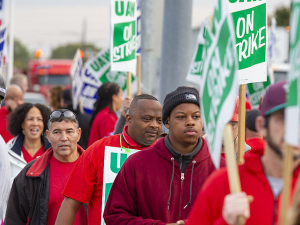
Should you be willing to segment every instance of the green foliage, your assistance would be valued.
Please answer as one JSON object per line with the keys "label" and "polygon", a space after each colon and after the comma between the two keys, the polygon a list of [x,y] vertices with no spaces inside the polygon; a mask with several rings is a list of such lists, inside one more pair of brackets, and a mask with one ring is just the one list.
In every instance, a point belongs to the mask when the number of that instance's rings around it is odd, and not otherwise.
{"label": "green foliage", "polygon": [[290,22],[290,10],[289,8],[281,7],[282,8],[277,8],[275,12],[275,18],[277,22],[277,26],[289,26]]}
{"label": "green foliage", "polygon": [[56,48],[52,50],[51,58],[54,59],[73,59],[74,56],[78,48],[84,51],[85,55],[86,58],[86,52],[91,52],[96,53],[100,51],[101,50],[94,45],[92,44],[87,44],[83,46],[81,44],[77,43],[70,43],[68,44],[59,46]]}
{"label": "green foliage", "polygon": [[28,63],[30,59],[30,56],[28,51],[26,47],[17,39],[15,39],[14,42],[14,67],[17,68],[24,70],[26,70],[28,66]]}

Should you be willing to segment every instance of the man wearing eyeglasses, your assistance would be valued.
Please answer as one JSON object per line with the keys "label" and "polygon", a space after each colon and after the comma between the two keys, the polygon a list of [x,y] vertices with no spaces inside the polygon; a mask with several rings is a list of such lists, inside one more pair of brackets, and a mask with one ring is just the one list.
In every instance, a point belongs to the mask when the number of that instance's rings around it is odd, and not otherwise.
{"label": "man wearing eyeglasses", "polygon": [[[76,115],[72,112],[68,110],[56,110],[51,113],[48,123],[47,137],[52,146],[40,157],[26,165],[15,179],[10,193],[4,225],[25,225],[41,224],[54,225],[59,209],[64,197],[61,193],[67,182],[77,160],[84,151],[77,143],[80,139],[81,133]],[[87,225],[87,215],[84,207],[81,207],[76,217],[75,222],[76,225]]]}
{"label": "man wearing eyeglasses", "polygon": [[132,100],[129,110],[129,112],[126,116],[127,125],[124,128],[122,133],[104,138],[96,142],[87,149],[77,163],[63,192],[66,197],[62,204],[60,211],[57,218],[56,224],[65,225],[73,224],[76,213],[83,203],[89,203],[88,214],[88,225],[99,225],[101,221],[102,203],[103,181],[104,151],[106,146],[122,148],[142,150],[153,145],[161,133],[162,123],[162,108],[157,99],[150,95],[144,94],[136,97]]}

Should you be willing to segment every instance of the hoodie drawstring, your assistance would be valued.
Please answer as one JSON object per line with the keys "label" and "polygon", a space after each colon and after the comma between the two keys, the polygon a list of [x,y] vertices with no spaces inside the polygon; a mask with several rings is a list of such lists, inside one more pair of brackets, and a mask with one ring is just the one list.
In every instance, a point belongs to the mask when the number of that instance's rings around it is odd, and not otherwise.
{"label": "hoodie drawstring", "polygon": [[194,159],[192,162],[192,170],[191,174],[190,189],[190,194],[189,201],[185,207],[184,205],[184,209],[186,209],[188,205],[192,204],[191,203],[192,193],[192,188],[193,174],[194,166],[196,162]]}
{"label": "hoodie drawstring", "polygon": [[168,211],[169,209],[170,204],[172,189],[171,191],[174,176],[175,168],[174,158],[172,157],[171,159],[173,164],[172,175],[170,185],[169,197],[168,202]]}

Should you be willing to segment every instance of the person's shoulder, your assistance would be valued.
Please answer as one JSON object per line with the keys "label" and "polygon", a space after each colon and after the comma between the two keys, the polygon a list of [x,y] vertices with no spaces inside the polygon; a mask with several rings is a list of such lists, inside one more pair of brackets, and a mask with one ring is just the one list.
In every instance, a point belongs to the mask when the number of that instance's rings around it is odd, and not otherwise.
{"label": "person's shoulder", "polygon": [[16,181],[19,182],[23,183],[24,185],[24,181],[28,180],[30,178],[26,175],[28,171],[31,168],[34,163],[35,163],[36,159],[34,159],[34,160],[25,165],[25,166],[15,178]]}
{"label": "person's shoulder", "polygon": [[116,147],[120,147],[120,135],[122,134],[118,134],[116,135],[108,136],[96,141],[90,146],[86,149],[86,153],[88,151],[94,151],[99,149],[103,149],[104,151],[105,146]]}
{"label": "person's shoulder", "polygon": [[213,172],[208,178],[205,183],[203,187],[203,190],[207,189],[211,189],[213,187],[220,187],[226,185],[228,182],[228,177],[227,168],[223,167],[225,168],[221,168]]}

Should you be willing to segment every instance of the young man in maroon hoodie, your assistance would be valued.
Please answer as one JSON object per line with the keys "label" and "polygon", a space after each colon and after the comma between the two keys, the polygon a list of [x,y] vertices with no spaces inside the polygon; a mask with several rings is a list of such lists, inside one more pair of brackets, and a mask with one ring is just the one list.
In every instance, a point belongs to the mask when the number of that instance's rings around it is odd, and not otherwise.
{"label": "young man in maroon hoodie", "polygon": [[[187,225],[218,225],[235,224],[238,216],[243,216],[246,220],[246,225],[269,224],[277,224],[278,214],[278,209],[283,183],[282,179],[283,173],[283,155],[285,154],[284,133],[284,110],[286,103],[286,99],[285,82],[279,82],[269,87],[263,100],[261,107],[261,115],[256,118],[256,129],[266,138],[266,144],[264,152],[249,155],[245,161],[244,165],[239,166],[239,171],[242,193],[230,194],[227,170],[222,169],[214,173],[206,182],[200,192],[197,200],[188,220]],[[300,146],[293,148],[294,159],[293,164],[292,189],[294,189],[297,179],[300,173]]]}
{"label": "young man in maroon hoodie", "polygon": [[[202,130],[202,123],[198,90],[194,88],[186,87],[180,87],[168,94],[164,101],[163,110],[163,122],[169,130],[169,134],[165,138],[161,138],[154,146],[148,149],[134,154],[127,159],[116,178],[108,198],[104,213],[104,219],[107,225],[111,225],[115,224],[122,225],[153,224],[157,225],[170,224],[183,224],[189,213],[194,203],[199,190],[207,178],[215,169],[205,140],[200,137]],[[221,159],[221,166],[225,166],[224,159]]]}

